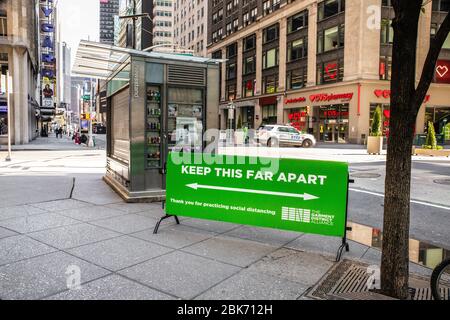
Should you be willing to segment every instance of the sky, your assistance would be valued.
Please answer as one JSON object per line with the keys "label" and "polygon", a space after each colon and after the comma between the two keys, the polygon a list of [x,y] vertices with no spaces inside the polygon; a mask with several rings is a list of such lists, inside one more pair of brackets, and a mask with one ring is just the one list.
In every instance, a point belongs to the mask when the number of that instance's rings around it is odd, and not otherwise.
{"label": "sky", "polygon": [[99,0],[58,0],[58,6],[60,21],[61,39],[68,44],[71,49],[72,55],[72,64],[73,64],[80,39],[95,41],[98,41],[99,37]]}

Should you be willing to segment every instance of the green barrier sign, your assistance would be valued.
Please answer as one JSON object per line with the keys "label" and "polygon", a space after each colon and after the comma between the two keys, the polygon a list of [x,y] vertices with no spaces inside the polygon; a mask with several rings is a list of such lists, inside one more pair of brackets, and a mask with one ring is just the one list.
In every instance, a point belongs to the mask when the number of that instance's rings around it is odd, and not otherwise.
{"label": "green barrier sign", "polygon": [[219,156],[202,154],[192,155],[170,153],[167,166],[166,207],[167,214],[228,222],[246,225],[265,227],[331,236],[345,237],[348,184],[348,163],[291,159],[279,159],[232,156]]}

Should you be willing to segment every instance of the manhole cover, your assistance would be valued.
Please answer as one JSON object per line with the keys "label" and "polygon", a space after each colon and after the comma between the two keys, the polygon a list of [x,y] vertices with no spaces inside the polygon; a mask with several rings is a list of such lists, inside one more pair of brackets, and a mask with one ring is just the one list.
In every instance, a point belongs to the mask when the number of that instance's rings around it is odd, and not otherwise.
{"label": "manhole cover", "polygon": [[450,179],[437,179],[433,181],[435,182],[433,183],[445,185],[450,185]]}
{"label": "manhole cover", "polygon": [[363,178],[367,179],[374,178],[378,178],[382,176],[380,174],[372,173],[362,172],[358,172],[360,173],[355,173],[351,174],[351,177],[358,178]]}

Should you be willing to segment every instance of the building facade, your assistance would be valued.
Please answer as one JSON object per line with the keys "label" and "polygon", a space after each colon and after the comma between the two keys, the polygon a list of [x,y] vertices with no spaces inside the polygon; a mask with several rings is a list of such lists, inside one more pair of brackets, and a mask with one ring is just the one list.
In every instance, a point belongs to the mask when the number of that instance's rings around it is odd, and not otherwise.
{"label": "building facade", "polygon": [[173,0],[153,0],[153,12],[152,17],[153,23],[153,27],[152,31],[153,35],[153,45],[156,46],[163,46],[155,49],[164,51],[164,45],[169,45],[173,44],[174,40],[174,5]]}
{"label": "building facade", "polygon": [[119,16],[127,16],[143,14],[149,14],[145,17],[140,17],[135,19],[129,18],[120,19],[118,26],[119,28],[117,32],[118,38],[117,45],[122,47],[133,48],[139,50],[145,49],[153,45],[153,25],[152,21],[153,5],[153,1],[147,0],[120,0],[120,7]]}
{"label": "building facade", "polygon": [[208,6],[208,0],[174,0],[174,42],[181,48],[189,50],[195,54],[193,55],[205,57],[207,56],[207,50],[206,43],[207,45]]}
{"label": "building facade", "polygon": [[[39,83],[38,78],[39,70],[38,47],[39,41],[39,1],[31,0],[1,0],[0,5],[0,57],[1,71],[0,94],[0,144],[7,144],[8,124],[8,108],[10,113],[11,140],[13,144],[26,144],[35,138],[39,134],[37,113],[39,106],[37,100],[39,100]],[[8,81],[6,75],[8,70],[10,77],[10,105],[7,109],[6,85]]]}
{"label": "building facade", "polygon": [[[382,107],[384,135],[389,136],[390,81],[393,31],[389,21],[395,16],[389,0],[259,0],[235,1],[209,0],[208,29],[208,52],[214,58],[227,59],[222,65],[220,120],[222,129],[227,127],[229,114],[228,110],[231,100],[236,108],[235,122],[251,128],[258,128],[261,124],[289,123],[301,130],[315,135],[318,141],[338,143],[364,143],[369,133],[370,122],[376,107]],[[423,133],[428,120],[434,122],[437,131],[445,136],[446,141],[450,144],[450,36],[445,44],[438,61],[433,83],[417,118],[416,133]],[[419,79],[431,40],[442,22],[449,8],[450,0],[435,0],[426,4],[420,20],[416,71]]]}
{"label": "building facade", "polygon": [[119,14],[119,0],[100,0],[100,42],[110,44],[114,44],[114,17]]}

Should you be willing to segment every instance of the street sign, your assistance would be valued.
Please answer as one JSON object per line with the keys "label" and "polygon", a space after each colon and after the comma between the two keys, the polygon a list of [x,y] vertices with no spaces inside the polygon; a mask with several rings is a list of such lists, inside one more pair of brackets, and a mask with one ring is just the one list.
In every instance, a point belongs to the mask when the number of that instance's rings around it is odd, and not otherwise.
{"label": "street sign", "polygon": [[170,153],[167,166],[166,211],[167,215],[183,216],[294,231],[331,236],[345,237],[348,187],[348,164],[339,162],[287,159],[203,155],[194,159],[195,155],[188,155],[189,161],[179,161],[183,156],[177,153]]}

